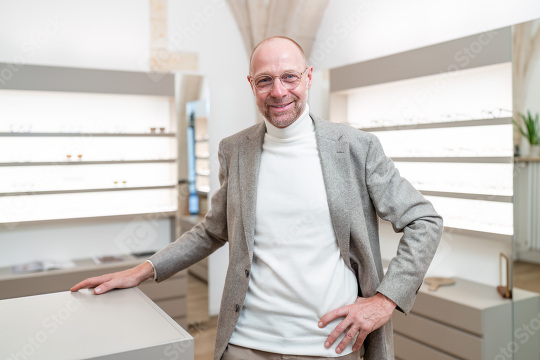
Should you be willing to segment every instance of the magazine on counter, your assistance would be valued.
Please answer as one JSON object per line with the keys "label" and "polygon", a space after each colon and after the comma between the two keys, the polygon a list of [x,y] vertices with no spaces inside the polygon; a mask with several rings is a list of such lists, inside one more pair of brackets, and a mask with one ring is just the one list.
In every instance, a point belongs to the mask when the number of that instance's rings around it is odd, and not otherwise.
{"label": "magazine on counter", "polygon": [[99,265],[100,264],[104,264],[118,262],[125,261],[125,256],[123,255],[94,255],[93,258],[94,262]]}
{"label": "magazine on counter", "polygon": [[37,261],[33,261],[26,263],[11,266],[12,274],[22,274],[26,273],[46,271],[50,270],[65,269],[70,268],[75,266],[74,262],[70,260],[41,260]]}

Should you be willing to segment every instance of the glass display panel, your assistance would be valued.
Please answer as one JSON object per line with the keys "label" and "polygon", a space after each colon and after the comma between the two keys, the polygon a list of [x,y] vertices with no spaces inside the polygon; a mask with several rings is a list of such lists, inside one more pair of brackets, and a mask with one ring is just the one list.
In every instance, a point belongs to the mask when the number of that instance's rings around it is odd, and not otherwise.
{"label": "glass display panel", "polygon": [[2,137],[0,143],[0,162],[45,162],[50,161],[57,162],[69,161],[73,162],[77,161],[142,160],[174,159],[177,154],[173,151],[176,140],[172,137],[98,137],[89,135],[77,137]]}
{"label": "glass display panel", "polygon": [[177,181],[174,167],[167,163],[152,163],[148,164],[124,164],[102,165],[67,166],[58,165],[48,166],[32,166],[2,167],[2,176],[0,176],[0,192],[29,192],[53,190],[95,189],[100,188],[129,187],[174,185]]}
{"label": "glass display panel", "polygon": [[77,93],[0,90],[0,116],[4,119],[0,123],[0,132],[31,132],[35,133],[44,132],[80,133],[130,133],[173,132],[170,121],[171,115],[171,99],[167,97],[130,95]]}
{"label": "glass display panel", "polygon": [[512,72],[510,63],[495,65],[388,83],[364,87],[351,91],[348,97],[347,108],[349,123],[356,127],[363,128],[414,124],[418,124],[491,118],[511,116],[512,102]]}
{"label": "glass display panel", "polygon": [[426,197],[443,217],[445,226],[455,228],[509,235],[513,235],[513,204],[491,201],[461,199],[427,196]]}
{"label": "glass display panel", "polygon": [[175,211],[177,206],[176,202],[177,196],[177,189],[154,189],[152,190],[144,190],[80,193],[22,196],[8,196],[0,197],[0,223],[9,223],[3,225],[9,226],[9,224],[24,221],[63,219],[84,217],[118,215],[142,213]]}
{"label": "glass display panel", "polygon": [[461,163],[425,163],[403,162],[394,162],[401,175],[411,182],[418,190],[436,191],[462,193],[500,195],[511,196],[513,193],[512,164]]}
{"label": "glass display panel", "polygon": [[373,132],[381,140],[386,156],[393,157],[495,157],[506,156],[510,157],[514,154],[511,135],[512,131],[512,125],[506,125],[461,127],[436,129],[404,130]]}

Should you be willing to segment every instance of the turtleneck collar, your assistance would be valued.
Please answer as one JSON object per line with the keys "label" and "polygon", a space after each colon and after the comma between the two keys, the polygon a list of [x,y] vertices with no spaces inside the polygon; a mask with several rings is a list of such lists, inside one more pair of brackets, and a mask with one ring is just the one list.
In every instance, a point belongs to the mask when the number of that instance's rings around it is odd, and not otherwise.
{"label": "turtleneck collar", "polygon": [[312,121],[309,115],[309,107],[306,102],[306,106],[302,114],[290,125],[284,128],[279,128],[273,125],[266,119],[264,119],[266,125],[266,129],[267,135],[273,138],[281,140],[286,140],[304,136],[307,134],[314,132],[314,126]]}

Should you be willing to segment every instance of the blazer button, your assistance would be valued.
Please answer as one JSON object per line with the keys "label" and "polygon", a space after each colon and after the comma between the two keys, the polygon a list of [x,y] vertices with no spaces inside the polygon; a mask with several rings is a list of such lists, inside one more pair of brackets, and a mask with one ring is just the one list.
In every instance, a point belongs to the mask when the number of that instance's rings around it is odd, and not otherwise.
{"label": "blazer button", "polygon": [[249,277],[250,273],[249,270],[246,269],[245,272],[246,277]]}
{"label": "blazer button", "polygon": [[239,312],[240,308],[241,307],[237,304],[236,303],[235,311],[238,312]]}

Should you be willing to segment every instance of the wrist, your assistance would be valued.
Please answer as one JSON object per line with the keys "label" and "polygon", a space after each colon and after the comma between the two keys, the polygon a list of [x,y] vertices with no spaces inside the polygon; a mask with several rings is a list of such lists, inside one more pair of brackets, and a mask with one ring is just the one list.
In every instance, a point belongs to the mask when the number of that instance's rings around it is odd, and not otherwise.
{"label": "wrist", "polygon": [[378,293],[374,296],[378,298],[379,298],[384,307],[390,311],[392,311],[398,306],[393,301],[383,294],[382,293]]}
{"label": "wrist", "polygon": [[145,262],[137,266],[137,268],[139,275],[140,282],[142,282],[148,279],[153,278],[154,278],[154,267],[149,262],[145,261]]}

